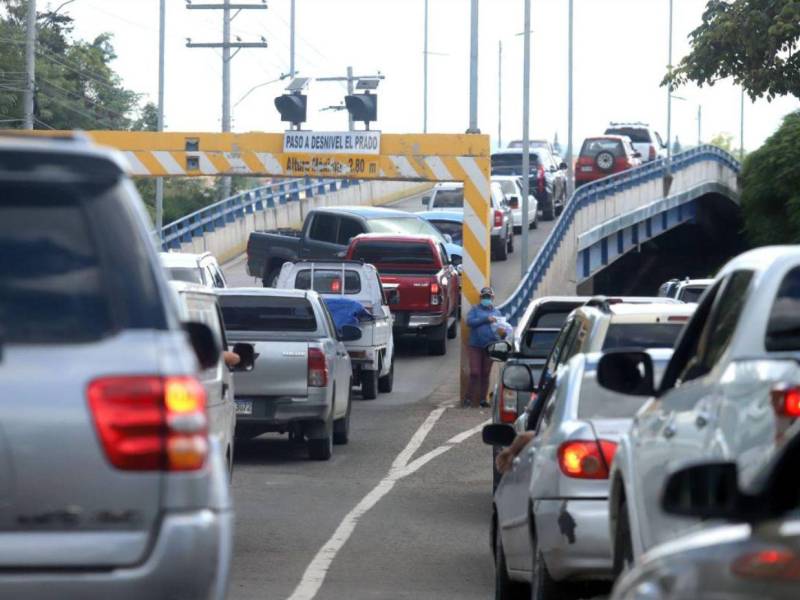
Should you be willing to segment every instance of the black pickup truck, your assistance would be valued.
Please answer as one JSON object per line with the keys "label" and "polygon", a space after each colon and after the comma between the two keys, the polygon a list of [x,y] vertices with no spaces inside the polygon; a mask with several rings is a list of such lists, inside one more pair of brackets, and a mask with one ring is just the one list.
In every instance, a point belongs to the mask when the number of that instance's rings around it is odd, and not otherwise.
{"label": "black pickup truck", "polygon": [[271,231],[257,231],[250,234],[247,246],[247,269],[250,276],[260,278],[265,287],[272,287],[284,262],[300,259],[318,259],[343,257],[352,238],[363,233],[429,235],[449,246],[449,241],[429,222],[412,213],[390,209],[370,207],[336,207],[314,209],[308,213],[300,231],[283,229]]}

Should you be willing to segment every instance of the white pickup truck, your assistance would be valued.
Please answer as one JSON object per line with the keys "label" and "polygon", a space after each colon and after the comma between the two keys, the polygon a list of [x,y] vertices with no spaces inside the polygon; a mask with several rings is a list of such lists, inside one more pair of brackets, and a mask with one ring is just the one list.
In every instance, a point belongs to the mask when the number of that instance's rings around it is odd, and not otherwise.
{"label": "white pickup truck", "polygon": [[374,266],[357,261],[327,260],[285,262],[274,287],[286,289],[312,289],[325,299],[346,299],[360,303],[371,318],[357,322],[363,334],[360,339],[345,343],[353,366],[354,382],[360,382],[363,399],[376,399],[378,392],[390,393],[393,386],[394,363],[393,317],[377,271]]}

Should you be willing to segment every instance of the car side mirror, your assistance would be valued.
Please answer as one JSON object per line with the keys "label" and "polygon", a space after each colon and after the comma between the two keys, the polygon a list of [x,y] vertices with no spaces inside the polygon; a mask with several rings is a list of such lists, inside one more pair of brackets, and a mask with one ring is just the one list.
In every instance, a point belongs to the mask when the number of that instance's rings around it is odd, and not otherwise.
{"label": "car side mirror", "polygon": [[566,162],[564,161],[562,161],[559,166],[559,169],[562,170],[567,170],[568,168],[568,166]]}
{"label": "car side mirror", "polygon": [[738,470],[735,462],[712,462],[689,466],[672,473],[666,480],[662,497],[662,507],[667,514],[705,519],[721,519],[743,521],[751,514],[752,503],[748,503],[749,497],[741,492],[738,485]]}
{"label": "car side mirror", "polygon": [[185,322],[183,326],[189,337],[190,343],[194,351],[201,369],[204,370],[209,369],[217,365],[220,359],[220,355],[222,350],[210,328],[205,324],[198,322]]}
{"label": "car side mirror", "polygon": [[240,359],[238,364],[231,368],[231,371],[238,372],[243,372],[252,371],[254,368],[256,357],[254,346],[248,343],[237,343],[232,347],[232,352],[238,355]]}
{"label": "car side mirror", "polygon": [[551,165],[549,169],[550,172],[556,172],[558,170],[556,166],[555,165]]}
{"label": "car side mirror", "polygon": [[424,196],[421,201],[422,205],[427,207],[430,204],[431,198],[430,196]]}
{"label": "car side mirror", "polygon": [[507,361],[512,351],[512,345],[507,341],[498,341],[488,345],[486,349],[491,360],[498,362],[503,362]]}
{"label": "car side mirror", "polygon": [[622,349],[606,352],[600,359],[597,366],[597,380],[600,385],[609,390],[626,395],[641,396],[655,396],[654,370],[651,356],[647,352],[639,351],[630,351]]}
{"label": "car side mirror", "polygon": [[515,391],[522,392],[532,392],[535,388],[535,379],[532,372],[528,366],[523,364],[512,364],[507,366],[503,369],[502,380],[502,384],[504,388]]}
{"label": "car side mirror", "polygon": [[362,338],[362,333],[359,327],[352,325],[342,325],[339,336],[339,340],[345,342],[356,341]]}
{"label": "car side mirror", "polygon": [[451,264],[459,268],[462,264],[462,257],[459,255],[455,254],[450,256],[450,260]]}
{"label": "car side mirror", "polygon": [[508,196],[508,204],[510,208],[515,209],[519,208],[520,203],[520,199],[519,196],[515,195],[512,195]]}
{"label": "car side mirror", "polygon": [[510,446],[516,437],[516,433],[513,427],[507,424],[490,424],[484,426],[482,430],[482,439],[485,444],[493,446]]}
{"label": "car side mirror", "polygon": [[637,158],[641,158],[642,156],[641,152],[637,151],[636,151],[633,153],[633,157]]}

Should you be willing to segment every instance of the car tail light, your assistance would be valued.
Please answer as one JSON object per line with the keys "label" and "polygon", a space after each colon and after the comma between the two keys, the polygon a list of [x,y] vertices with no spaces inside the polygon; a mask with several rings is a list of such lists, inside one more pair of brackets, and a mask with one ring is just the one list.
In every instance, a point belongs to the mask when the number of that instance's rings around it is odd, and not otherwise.
{"label": "car tail light", "polygon": [[587,479],[607,479],[609,475],[609,470],[617,448],[617,443],[606,440],[576,440],[563,443],[558,450],[558,461],[561,471],[569,477]]}
{"label": "car tail light", "polygon": [[537,189],[539,194],[541,195],[545,193],[545,172],[543,166],[539,166],[537,174]]}
{"label": "car tail light", "polygon": [[341,281],[337,278],[336,278],[332,280],[331,285],[331,292],[335,293],[339,293],[341,290]]}
{"label": "car tail light", "polygon": [[740,557],[733,562],[731,570],[734,575],[745,578],[789,580],[795,581],[800,580],[800,560],[793,552],[783,549],[768,549],[757,552],[747,554]]}
{"label": "car tail light", "polygon": [[674,316],[669,316],[667,319],[668,322],[684,322],[682,323],[688,322],[689,318],[688,316],[672,315]]}
{"label": "car tail light", "polygon": [[308,349],[308,387],[326,387],[328,382],[328,373],[329,375],[327,360],[322,350],[318,348],[313,347]]}
{"label": "car tail light", "polygon": [[651,144],[649,147],[649,150],[648,157],[651,161],[656,159],[656,150],[655,146]]}
{"label": "car tail light", "polygon": [[503,224],[503,215],[502,211],[498,210],[494,210],[494,227],[501,227]]}
{"label": "car tail light", "polygon": [[435,282],[430,285],[430,305],[437,306],[442,304],[442,300],[441,289],[440,285],[436,282]]}
{"label": "car tail light", "polygon": [[498,389],[499,403],[499,415],[501,423],[512,423],[516,420],[518,415],[517,410],[517,395],[516,391],[504,388],[501,382]]}
{"label": "car tail light", "polygon": [[208,455],[206,396],[203,386],[194,377],[172,377],[124,376],[98,379],[90,383],[87,392],[89,404],[99,437],[109,462],[118,469],[137,471],[152,471],[156,470],[181,471],[201,469]]}
{"label": "car tail light", "polygon": [[783,417],[796,418],[800,417],[800,388],[796,386],[778,385],[771,390],[771,396],[773,407],[777,415]]}

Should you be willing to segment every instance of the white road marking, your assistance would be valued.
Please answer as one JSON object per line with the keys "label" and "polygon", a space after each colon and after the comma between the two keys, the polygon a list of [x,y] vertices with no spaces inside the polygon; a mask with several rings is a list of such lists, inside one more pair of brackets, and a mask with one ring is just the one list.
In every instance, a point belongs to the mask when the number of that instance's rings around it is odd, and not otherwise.
{"label": "white road marking", "polygon": [[333,560],[351,536],[360,518],[376,505],[378,501],[392,490],[397,481],[412,474],[436,457],[442,454],[481,430],[488,421],[454,436],[440,446],[409,463],[414,453],[422,444],[427,436],[446,409],[444,406],[432,411],[393,462],[388,473],[343,519],[333,534],[317,553],[306,569],[301,580],[288,600],[312,600],[321,588]]}

